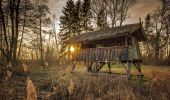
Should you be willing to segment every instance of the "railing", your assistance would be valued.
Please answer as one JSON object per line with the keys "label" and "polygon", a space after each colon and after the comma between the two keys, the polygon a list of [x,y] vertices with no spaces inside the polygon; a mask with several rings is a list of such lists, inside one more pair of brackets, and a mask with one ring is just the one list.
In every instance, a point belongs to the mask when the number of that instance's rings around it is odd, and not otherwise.
{"label": "railing", "polygon": [[133,57],[131,53],[131,56],[129,52],[134,52],[132,48],[125,46],[117,46],[115,47],[100,48],[96,48],[84,49],[78,50],[73,53],[72,54],[72,60],[77,61],[107,61],[105,60],[110,61],[117,61],[115,60],[125,61],[135,58],[136,60],[136,57]]}

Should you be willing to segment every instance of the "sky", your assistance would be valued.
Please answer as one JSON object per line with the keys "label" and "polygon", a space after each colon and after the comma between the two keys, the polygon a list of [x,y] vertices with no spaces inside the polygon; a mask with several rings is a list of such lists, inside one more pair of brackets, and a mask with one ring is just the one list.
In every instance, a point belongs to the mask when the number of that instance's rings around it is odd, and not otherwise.
{"label": "sky", "polygon": [[[128,12],[129,16],[130,14],[130,18],[129,18],[124,22],[127,24],[135,23],[139,22],[139,17],[142,18],[143,21],[144,19],[148,13],[150,13],[158,8],[160,4],[160,2],[159,2],[160,0],[137,0],[137,3],[130,8]],[[51,13],[51,14],[55,14],[56,16],[56,29],[59,29],[59,21],[58,21],[60,16],[62,15],[62,11],[63,5],[64,7],[67,0],[49,0],[49,3],[48,3]]]}

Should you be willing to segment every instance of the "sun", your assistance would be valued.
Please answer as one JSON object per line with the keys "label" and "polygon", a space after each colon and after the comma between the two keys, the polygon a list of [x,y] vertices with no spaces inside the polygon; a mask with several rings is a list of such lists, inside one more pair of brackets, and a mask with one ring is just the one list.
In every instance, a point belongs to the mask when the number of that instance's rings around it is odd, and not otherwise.
{"label": "sun", "polygon": [[73,46],[71,46],[70,49],[71,52],[75,52],[73,51],[75,50]]}

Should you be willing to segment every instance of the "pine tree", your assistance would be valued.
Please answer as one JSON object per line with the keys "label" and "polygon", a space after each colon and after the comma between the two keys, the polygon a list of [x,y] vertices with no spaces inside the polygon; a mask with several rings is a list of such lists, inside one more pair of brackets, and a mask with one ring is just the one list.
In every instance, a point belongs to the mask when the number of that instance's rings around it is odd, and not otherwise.
{"label": "pine tree", "polygon": [[80,35],[80,34],[82,31],[82,15],[81,17],[82,13],[82,8],[81,4],[82,4],[81,0],[78,0],[75,5],[74,11],[74,15],[73,24],[74,22],[73,31],[75,32],[73,32],[75,36]]}
{"label": "pine tree", "polygon": [[108,28],[107,18],[106,17],[106,13],[104,9],[105,8],[101,8],[97,16],[97,26],[99,30]]}
{"label": "pine tree", "polygon": [[83,0],[82,7],[82,22],[83,24],[82,25],[83,31],[88,32],[88,31],[92,31],[93,30],[91,25],[91,21],[90,21],[92,17],[91,7],[90,0]]}
{"label": "pine tree", "polygon": [[145,19],[145,28],[144,26],[145,30],[144,28],[147,39],[144,43],[144,48],[146,52],[146,56],[148,56],[150,53],[150,48],[151,50],[150,46],[151,42],[151,37],[150,32],[151,34],[150,30],[151,24],[151,19],[149,14],[148,14]]}
{"label": "pine tree", "polygon": [[151,19],[149,14],[148,14],[145,19],[145,33],[146,31],[148,35],[149,33],[148,34],[149,31],[150,23],[150,19]]}
{"label": "pine tree", "polygon": [[[67,0],[66,5],[67,6],[63,7],[62,12],[63,14],[60,18],[60,32],[59,34],[62,46],[61,44],[61,50],[60,50],[63,56],[64,54],[65,56],[66,51],[65,53],[67,45],[66,43],[65,45],[65,41],[69,39],[73,36],[74,30],[73,32],[74,26],[73,28],[74,24],[74,13],[75,5],[73,1],[74,0]],[[69,47],[68,50],[69,52]]]}
{"label": "pine tree", "polygon": [[59,34],[62,46],[60,51],[65,55],[67,53],[65,52],[67,47],[68,47],[68,57],[69,55],[69,46],[66,46],[68,45],[64,43],[65,41],[70,39],[72,37],[80,35],[84,31],[86,32],[92,30],[92,27],[90,23],[91,16],[90,7],[90,0],[84,0],[83,2],[80,0],[79,0],[74,3],[74,1],[72,0],[67,0],[65,8],[64,6],[62,11],[63,15],[60,18],[60,34]]}

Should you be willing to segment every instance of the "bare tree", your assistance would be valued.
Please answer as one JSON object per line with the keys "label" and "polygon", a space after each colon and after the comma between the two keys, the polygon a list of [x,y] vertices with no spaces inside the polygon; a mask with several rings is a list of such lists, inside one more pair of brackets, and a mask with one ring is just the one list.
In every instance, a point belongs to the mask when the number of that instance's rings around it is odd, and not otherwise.
{"label": "bare tree", "polygon": [[160,8],[159,8],[151,14],[150,21],[150,25],[146,28],[150,28],[149,29],[149,31],[147,31],[148,29],[145,28],[145,32],[148,33],[147,38],[148,36],[147,44],[145,44],[147,48],[146,49],[148,53],[149,51],[149,54],[152,54],[157,62],[166,58],[169,54],[168,55],[169,51],[169,33],[170,35],[169,30],[170,29],[169,22],[170,10],[169,6],[165,5],[168,4],[166,1],[167,0],[162,0],[162,4]]}
{"label": "bare tree", "polygon": [[99,29],[103,29],[105,27],[109,27],[107,26],[108,22],[108,12],[107,7],[109,2],[106,0],[92,0],[91,3],[92,14],[94,19],[96,20],[98,30]]}
{"label": "bare tree", "polygon": [[102,9],[104,8],[105,13],[106,11],[106,16],[105,20],[108,22],[112,22],[108,24],[111,24],[111,27],[113,27],[117,26],[118,23],[121,27],[123,23],[128,17],[128,12],[129,8],[135,4],[136,2],[136,0],[92,0],[91,3],[92,7],[91,7],[92,9],[94,18],[97,18],[97,16],[101,10],[102,7]]}
{"label": "bare tree", "polygon": [[120,22],[120,26],[122,26],[122,23],[127,19],[128,15],[128,13],[127,13],[130,7],[135,4],[136,0],[119,0],[119,2],[120,2],[118,6],[119,6],[119,17],[118,15],[119,19],[118,19]]}
{"label": "bare tree", "polygon": [[111,3],[108,3],[108,14],[110,18],[111,22],[111,27],[114,27],[118,24],[116,24],[118,20],[119,9],[118,5],[119,5],[120,0],[107,0]]}

